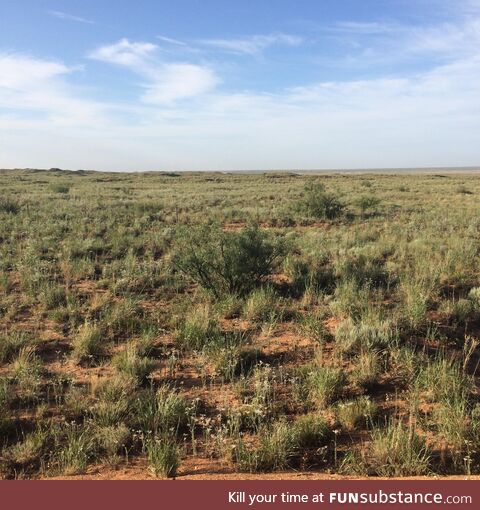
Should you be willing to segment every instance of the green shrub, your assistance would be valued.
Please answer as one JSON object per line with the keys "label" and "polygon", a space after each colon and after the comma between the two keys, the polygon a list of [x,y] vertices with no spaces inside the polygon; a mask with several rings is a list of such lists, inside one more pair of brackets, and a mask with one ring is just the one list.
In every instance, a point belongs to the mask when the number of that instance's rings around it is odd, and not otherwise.
{"label": "green shrub", "polygon": [[54,457],[52,464],[56,467],[59,472],[67,476],[84,473],[89,462],[94,456],[96,452],[96,445],[94,437],[90,428],[73,423],[71,424],[64,424],[57,429],[55,434],[56,438],[53,457]]}
{"label": "green shrub", "polygon": [[309,217],[320,219],[335,219],[344,213],[345,206],[335,195],[326,191],[324,185],[320,183],[312,183],[305,187],[304,195],[298,206],[299,212]]}
{"label": "green shrub", "polygon": [[335,340],[337,349],[342,353],[350,353],[368,351],[368,350],[388,347],[391,348],[396,346],[399,340],[399,333],[397,327],[391,321],[387,320],[381,321],[363,320],[356,322],[349,318],[341,322],[337,327],[335,331]]}
{"label": "green shrub", "polygon": [[226,381],[230,381],[239,376],[248,376],[256,365],[262,358],[262,353],[257,349],[242,349],[240,346],[234,345],[214,350],[212,353],[213,362],[216,373],[220,374]]}
{"label": "green shrub", "polygon": [[328,424],[319,416],[309,414],[300,417],[293,423],[292,428],[293,440],[297,448],[318,448],[324,445],[329,438],[331,434]]}
{"label": "green shrub", "polygon": [[177,347],[183,350],[200,350],[211,344],[221,344],[223,336],[218,326],[216,319],[212,316],[210,308],[207,305],[202,307],[198,307],[191,312],[179,326],[175,333],[175,343]]}
{"label": "green shrub", "polygon": [[102,453],[106,455],[109,462],[114,462],[117,458],[118,454],[125,449],[130,439],[131,432],[125,424],[122,423],[118,424],[95,428],[94,435],[98,450]]}
{"label": "green shrub", "polygon": [[414,476],[426,475],[429,469],[431,454],[427,447],[424,439],[419,436],[411,429],[399,422],[392,421],[384,428],[375,428],[371,434],[371,442],[368,447],[361,455],[361,465],[368,475],[391,477]]}
{"label": "green shrub", "polygon": [[380,357],[379,352],[367,350],[359,354],[354,363],[354,367],[351,373],[351,381],[356,385],[364,389],[368,389],[374,386],[378,381],[380,373]]}
{"label": "green shrub", "polygon": [[55,193],[63,194],[67,194],[70,190],[70,186],[60,183],[52,183],[50,186],[50,190]]}
{"label": "green shrub", "polygon": [[155,435],[176,434],[185,430],[189,421],[190,416],[193,411],[193,406],[187,402],[185,398],[167,386],[162,386],[156,391],[152,389],[147,390],[138,397],[135,403],[135,412],[134,416],[135,426],[143,431]]}
{"label": "green shrub", "polygon": [[112,358],[112,364],[117,370],[121,374],[130,378],[138,384],[145,382],[147,378],[154,369],[155,367],[155,361],[147,357],[139,355],[137,348],[135,344],[127,344],[123,350]]}
{"label": "green shrub", "polygon": [[324,322],[325,316],[321,313],[316,314],[308,314],[300,316],[298,325],[301,333],[310,339],[321,344],[328,338],[329,334]]}
{"label": "green shrub", "polygon": [[225,232],[220,227],[212,225],[206,225],[197,229],[190,229],[182,231],[178,239],[178,248],[174,263],[179,270],[206,289],[212,292],[217,299],[224,293],[245,295],[251,290],[259,285],[271,274],[286,252],[284,243],[256,226],[250,226],[238,232]]}
{"label": "green shrub", "polygon": [[342,428],[344,428],[349,431],[353,431],[357,428],[372,425],[375,418],[378,412],[378,406],[366,396],[362,396],[350,401],[340,402],[335,406],[335,415]]}
{"label": "green shrub", "polygon": [[60,307],[65,306],[67,302],[66,292],[64,287],[53,282],[51,282],[43,286],[38,296],[39,300],[44,306],[48,310],[53,310]]}
{"label": "green shrub", "polygon": [[391,282],[391,278],[384,265],[384,261],[379,258],[361,253],[359,254],[352,252],[338,261],[336,268],[340,279],[354,281],[359,287],[367,285],[372,288],[377,287],[388,287]]}
{"label": "green shrub", "polygon": [[105,353],[105,348],[104,344],[105,340],[103,333],[100,327],[96,324],[85,322],[79,329],[72,343],[73,348],[72,355],[73,359],[78,363],[91,360],[96,360]]}
{"label": "green shrub", "polygon": [[284,469],[287,467],[289,462],[296,452],[297,446],[290,426],[284,422],[276,422],[272,426],[262,430],[259,436],[259,445],[253,448],[247,446],[245,442],[241,439],[238,440],[234,450],[234,459],[239,470],[246,472],[266,472]]}
{"label": "green shrub", "polygon": [[166,478],[175,478],[176,476],[179,465],[180,455],[179,448],[174,438],[168,436],[164,436],[159,438],[156,437],[150,438],[145,441],[144,448],[147,455],[148,464],[154,475]]}
{"label": "green shrub", "polygon": [[476,312],[480,310],[480,287],[474,287],[469,291],[468,298],[473,304],[475,308]]}
{"label": "green shrub", "polygon": [[472,390],[473,384],[472,379],[463,372],[461,364],[457,361],[453,361],[447,358],[440,352],[436,358],[419,367],[415,383],[421,391],[425,392],[428,399],[433,402],[444,402],[456,397],[456,396],[469,394]]}
{"label": "green shrub", "polygon": [[319,294],[333,291],[335,284],[335,277],[332,265],[329,256],[316,253],[312,260],[303,260],[297,257],[289,255],[285,258],[284,267],[285,273],[291,280],[291,292],[296,297],[308,290]]}
{"label": "green shrub", "polygon": [[134,388],[130,381],[123,378],[115,377],[102,383],[97,389],[97,400],[95,404],[91,409],[93,420],[95,424],[101,427],[106,427],[113,426],[128,420],[132,403],[132,399],[131,394]]}
{"label": "green shrub", "polygon": [[0,333],[0,363],[3,363],[12,361],[22,348],[28,346],[29,342],[30,342],[28,336],[23,332],[15,330],[11,331]]}
{"label": "green shrub", "polygon": [[104,321],[107,330],[111,338],[116,340],[123,339],[140,331],[142,326],[143,312],[137,301],[131,298],[125,298],[114,302],[105,315]]}
{"label": "green shrub", "polygon": [[20,207],[17,201],[6,196],[2,196],[1,198],[0,196],[0,212],[2,212],[12,214],[16,214],[20,211]]}
{"label": "green shrub", "polygon": [[18,389],[24,398],[32,398],[36,397],[41,385],[42,364],[41,360],[35,352],[34,346],[28,346],[20,349],[19,353],[12,363],[11,368]]}
{"label": "green shrub", "polygon": [[262,322],[270,319],[272,315],[281,316],[281,311],[279,305],[279,297],[271,286],[266,286],[258,289],[254,289],[250,294],[246,300],[243,309],[243,315],[247,320],[255,322]]}
{"label": "green shrub", "polygon": [[91,410],[92,404],[92,395],[88,392],[86,387],[82,386],[77,386],[71,385],[64,395],[63,412],[67,418],[74,421],[82,419]]}
{"label": "green shrub", "polygon": [[9,411],[9,407],[10,395],[8,384],[6,380],[0,378],[0,434],[4,434],[8,429],[11,423]]}
{"label": "green shrub", "polygon": [[312,367],[303,367],[299,372],[301,389],[300,391],[304,398],[308,400],[311,404],[320,409],[335,401],[341,393],[346,380],[345,375],[342,370],[328,366]]}
{"label": "green shrub", "polygon": [[376,207],[380,204],[380,199],[373,195],[363,195],[357,199],[355,203],[361,211],[362,215],[366,213],[369,210],[375,211]]}
{"label": "green shrub", "polygon": [[48,429],[40,427],[23,437],[23,439],[7,448],[2,452],[2,462],[5,470],[4,477],[18,476],[21,472],[25,477],[25,475],[29,476],[39,469],[44,460],[48,455],[48,449],[52,447],[52,438]]}

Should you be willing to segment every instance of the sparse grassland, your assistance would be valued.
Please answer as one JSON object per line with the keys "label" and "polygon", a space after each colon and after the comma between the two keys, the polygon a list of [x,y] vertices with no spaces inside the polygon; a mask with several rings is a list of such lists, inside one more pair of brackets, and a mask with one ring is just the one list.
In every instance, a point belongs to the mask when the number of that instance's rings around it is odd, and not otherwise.
{"label": "sparse grassland", "polygon": [[3,478],[36,478],[90,474],[99,469],[113,479],[121,467],[124,478],[133,470],[146,476],[179,477],[195,473],[199,465],[206,475],[297,470],[365,476],[480,474],[480,411],[478,368],[480,361],[480,182],[477,174],[462,174],[166,173],[129,174],[20,170],[0,172],[0,471]]}

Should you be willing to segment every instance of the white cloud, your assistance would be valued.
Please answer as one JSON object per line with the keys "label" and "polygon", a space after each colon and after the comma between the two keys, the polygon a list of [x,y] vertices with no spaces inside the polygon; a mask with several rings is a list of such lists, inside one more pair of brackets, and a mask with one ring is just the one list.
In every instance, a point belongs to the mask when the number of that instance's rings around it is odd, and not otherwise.
{"label": "white cloud", "polygon": [[361,68],[375,69],[383,65],[389,66],[416,59],[439,59],[445,62],[477,54],[480,50],[480,17],[468,16],[460,20],[433,24],[421,25],[402,24],[397,22],[385,22],[381,21],[367,22],[343,21],[326,28],[325,33],[329,34],[340,46],[347,47],[348,51],[342,55],[330,60],[330,64],[356,69]]}
{"label": "white cloud", "polygon": [[39,60],[26,56],[5,53],[0,55],[0,88],[15,90],[21,90],[26,87],[30,87],[36,83],[42,83],[55,77],[71,72],[71,69],[61,63],[53,61]]}
{"label": "white cloud", "polygon": [[243,38],[233,39],[205,39],[198,42],[203,45],[211,47],[218,50],[237,54],[258,55],[267,48],[275,45],[298,46],[303,42],[303,38],[298,36],[279,33],[264,35],[255,35]]}
{"label": "white cloud", "polygon": [[214,88],[219,81],[213,70],[206,66],[180,62],[164,62],[156,57],[158,46],[150,43],[140,42],[131,42],[127,39],[123,39],[114,44],[100,47],[90,54],[90,58],[127,67],[144,79],[143,87],[146,91],[140,96],[144,102],[152,104],[166,104],[182,99],[195,97],[204,94]]}
{"label": "white cloud", "polygon": [[90,53],[89,57],[93,59],[105,62],[124,66],[132,68],[142,68],[146,66],[148,59],[158,48],[156,45],[145,42],[130,42],[128,39],[124,38],[113,44],[101,46]]}
{"label": "white cloud", "polygon": [[345,21],[339,22],[328,28],[330,31],[344,33],[363,35],[373,35],[390,33],[398,29],[398,25],[394,25],[390,23],[382,22],[367,22]]}
{"label": "white cloud", "polygon": [[152,74],[154,80],[146,86],[146,92],[142,95],[142,100],[148,103],[160,104],[167,103],[180,99],[193,97],[204,94],[213,88],[217,84],[218,80],[212,71],[205,67],[189,64],[166,64]]}
{"label": "white cloud", "polygon": [[164,42],[166,42],[170,44],[181,46],[186,46],[188,45],[184,42],[177,39],[172,38],[160,35],[157,35],[156,38]]}
{"label": "white cloud", "polygon": [[[64,125],[83,124],[99,120],[103,115],[104,106],[88,99],[81,98],[79,92],[74,90],[64,79],[79,68],[71,68],[62,63],[54,61],[38,59],[23,54],[0,53],[0,107],[10,111],[25,112],[35,112],[44,116],[51,121],[55,121]],[[41,122],[45,122],[45,117],[41,117]],[[11,121],[16,117],[10,117]]]}
{"label": "white cloud", "polygon": [[81,17],[73,15],[60,11],[49,11],[49,14],[60,19],[64,19],[67,20],[72,21],[89,24],[94,24],[94,21]]}

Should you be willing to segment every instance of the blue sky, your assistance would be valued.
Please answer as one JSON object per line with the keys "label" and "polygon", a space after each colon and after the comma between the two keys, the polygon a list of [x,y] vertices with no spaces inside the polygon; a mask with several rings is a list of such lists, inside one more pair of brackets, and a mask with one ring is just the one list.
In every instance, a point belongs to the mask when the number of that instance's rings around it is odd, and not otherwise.
{"label": "blue sky", "polygon": [[118,170],[301,169],[480,165],[480,0],[172,0],[104,1],[0,0],[0,167],[27,167]]}

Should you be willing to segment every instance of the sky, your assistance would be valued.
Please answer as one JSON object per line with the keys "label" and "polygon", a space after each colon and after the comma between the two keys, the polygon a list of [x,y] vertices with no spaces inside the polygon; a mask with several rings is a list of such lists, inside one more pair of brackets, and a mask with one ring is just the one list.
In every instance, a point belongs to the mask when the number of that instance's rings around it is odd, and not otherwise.
{"label": "sky", "polygon": [[0,168],[39,168],[92,169],[114,171],[179,170],[324,169],[480,166],[480,0],[32,0],[0,0]]}

